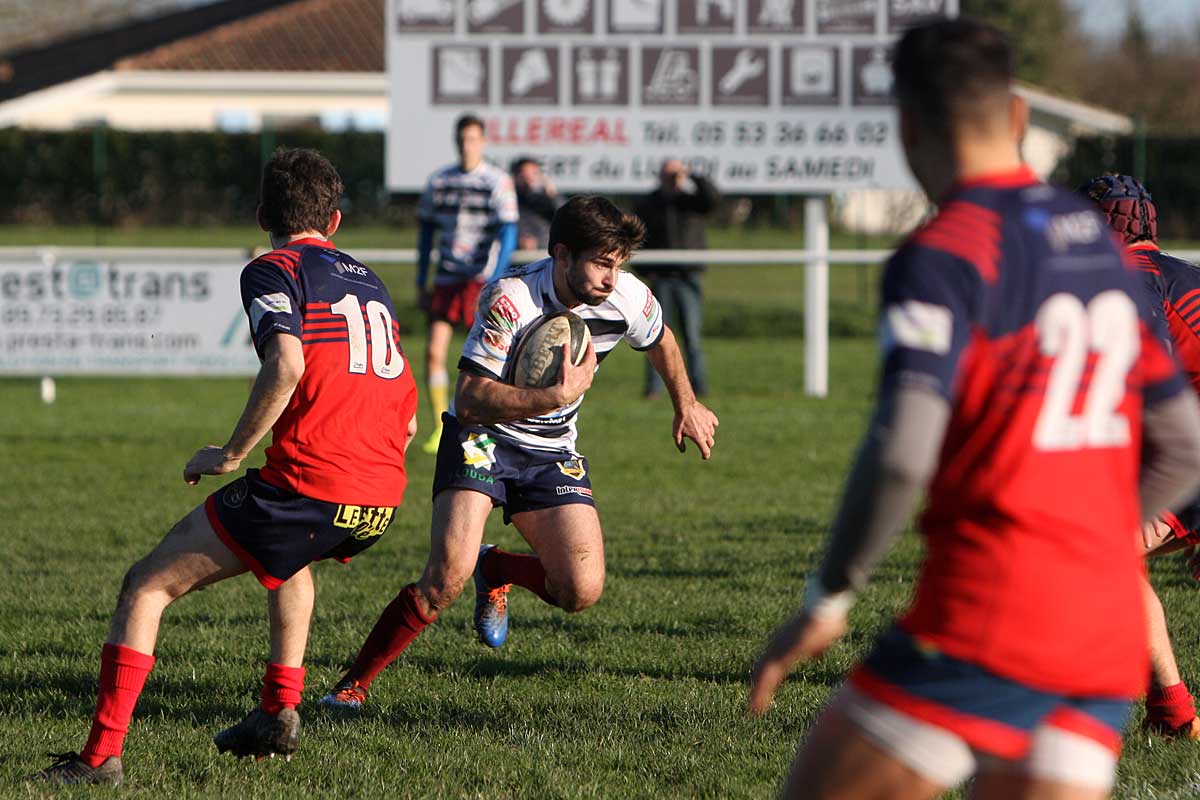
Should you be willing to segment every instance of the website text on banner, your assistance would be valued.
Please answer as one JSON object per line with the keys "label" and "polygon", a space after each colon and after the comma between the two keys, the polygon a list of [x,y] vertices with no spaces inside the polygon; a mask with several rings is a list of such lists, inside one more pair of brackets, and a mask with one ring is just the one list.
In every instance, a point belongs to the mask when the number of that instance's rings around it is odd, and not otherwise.
{"label": "website text on banner", "polygon": [[239,263],[171,261],[169,266],[135,261],[59,260],[0,261],[0,375],[255,375],[259,366],[246,329],[238,285]]}

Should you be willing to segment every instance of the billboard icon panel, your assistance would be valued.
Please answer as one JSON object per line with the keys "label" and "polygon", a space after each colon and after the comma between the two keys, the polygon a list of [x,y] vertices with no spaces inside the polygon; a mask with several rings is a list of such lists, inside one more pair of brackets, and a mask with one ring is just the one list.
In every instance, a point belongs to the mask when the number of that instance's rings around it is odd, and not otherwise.
{"label": "billboard icon panel", "polygon": [[454,29],[454,0],[396,0],[397,25],[396,30],[400,33],[451,33]]}
{"label": "billboard icon panel", "polygon": [[879,7],[879,0],[816,0],[817,33],[822,34],[870,34],[875,32],[877,15]]}
{"label": "billboard icon panel", "polygon": [[888,0],[888,32],[893,33],[899,33],[910,27],[947,15],[947,0]]}
{"label": "billboard icon panel", "polygon": [[749,33],[796,34],[804,32],[804,12],[805,0],[747,0],[747,24]]}
{"label": "billboard icon panel", "polygon": [[700,103],[699,47],[645,47],[642,52],[641,81],[641,103],[646,106],[696,106]]}
{"label": "billboard icon panel", "polygon": [[851,53],[852,106],[884,106],[893,104],[892,89],[894,80],[889,60],[888,47],[883,45],[853,47]]}
{"label": "billboard icon panel", "polygon": [[630,62],[629,47],[575,47],[572,52],[572,104],[578,106],[608,105],[617,106],[629,106],[629,68]]}
{"label": "billboard icon panel", "polygon": [[769,101],[769,55],[766,46],[756,47],[715,47],[712,52],[713,65],[712,76],[713,83],[711,96],[713,105],[767,106]]}
{"label": "billboard icon panel", "polygon": [[833,46],[797,45],[784,49],[784,69],[783,104],[794,106],[838,106],[841,100],[839,58],[840,50]]}
{"label": "billboard icon panel", "polygon": [[502,99],[505,105],[558,105],[558,49],[549,47],[505,47],[502,51]]}
{"label": "billboard icon panel", "polygon": [[662,34],[664,28],[663,17],[665,0],[609,0],[609,12],[608,23],[610,32],[616,34]]}
{"label": "billboard icon panel", "polygon": [[436,105],[473,105],[488,104],[489,97],[488,48],[477,46],[447,45],[432,48],[433,63],[432,68],[432,102]]}
{"label": "billboard icon panel", "polygon": [[524,33],[524,6],[522,0],[468,0],[467,9],[468,32],[473,33]]}
{"label": "billboard icon panel", "polygon": [[595,34],[593,0],[537,0],[538,33],[562,33]]}
{"label": "billboard icon panel", "polygon": [[735,22],[735,0],[677,0],[677,32],[685,34],[690,33],[733,33]]}

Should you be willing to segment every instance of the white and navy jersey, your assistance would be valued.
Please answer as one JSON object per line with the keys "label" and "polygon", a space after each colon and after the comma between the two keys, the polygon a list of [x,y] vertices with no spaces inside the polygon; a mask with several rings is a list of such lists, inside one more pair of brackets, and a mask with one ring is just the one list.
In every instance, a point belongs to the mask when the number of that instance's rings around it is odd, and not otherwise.
{"label": "white and navy jersey", "polygon": [[498,234],[502,224],[518,222],[518,207],[512,179],[505,171],[485,161],[469,172],[464,172],[457,163],[434,172],[427,181],[418,205],[419,222],[433,224],[437,229],[438,265],[434,281],[437,286],[472,280],[483,282],[490,279],[495,268],[500,247]]}
{"label": "white and navy jersey", "polygon": [[[523,267],[512,269],[485,286],[481,294],[474,324],[469,332],[458,369],[498,380],[503,380],[509,355],[525,330],[543,316],[566,309],[556,296],[553,281],[553,260],[548,258]],[[649,350],[661,340],[665,328],[661,307],[649,288],[631,273],[621,271],[611,296],[597,306],[582,305],[569,309],[583,319],[590,333],[599,362],[624,338],[636,350]],[[577,413],[583,399],[581,395],[574,403],[543,416],[487,427],[496,435],[528,448],[575,453]]]}

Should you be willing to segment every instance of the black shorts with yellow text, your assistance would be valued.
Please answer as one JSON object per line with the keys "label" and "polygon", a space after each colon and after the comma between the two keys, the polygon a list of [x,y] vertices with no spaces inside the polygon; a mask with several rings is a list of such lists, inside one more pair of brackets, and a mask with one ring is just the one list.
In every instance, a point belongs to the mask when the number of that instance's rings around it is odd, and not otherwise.
{"label": "black shorts with yellow text", "polygon": [[386,530],[392,519],[394,508],[341,504],[312,499],[272,485],[261,478],[257,469],[249,469],[244,476],[222,487],[207,498],[205,505],[207,516],[219,538],[228,546],[267,589],[274,590],[314,560],[335,559],[344,563],[376,542]]}

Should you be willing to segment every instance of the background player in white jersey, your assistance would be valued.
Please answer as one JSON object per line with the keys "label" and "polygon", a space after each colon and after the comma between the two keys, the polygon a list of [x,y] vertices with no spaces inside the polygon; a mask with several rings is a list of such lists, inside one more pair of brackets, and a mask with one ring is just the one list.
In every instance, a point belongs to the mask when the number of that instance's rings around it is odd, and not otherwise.
{"label": "background player in white jersey", "polygon": [[[672,435],[682,453],[686,438],[696,442],[704,459],[709,459],[718,418],[694,397],[675,338],[663,321],[659,304],[644,283],[620,268],[644,237],[644,225],[600,197],[574,197],[558,211],[551,225],[549,258],[510,272],[485,287],[462,357],[453,410],[445,416],[435,479],[431,550],[421,581],[404,587],[382,614],[347,674],[322,704],[346,707],[360,706],[373,679],[457,598],[474,572],[477,595],[475,626],[481,642],[498,648],[508,635],[507,591],[515,583],[568,612],[582,611],[600,599],[605,575],[602,533],[587,475],[588,461],[575,450],[576,414],[599,361],[623,339],[644,352],[664,380],[675,409]],[[565,358],[558,384],[544,389],[519,388],[502,382],[506,360],[523,331],[543,316],[568,308],[585,320],[594,341],[578,367]],[[511,554],[481,542],[487,516],[498,505],[537,554]]]}
{"label": "background player in white jersey", "polygon": [[[454,326],[471,327],[480,289],[492,277],[503,272],[516,245],[518,210],[512,179],[505,171],[483,160],[485,133],[483,120],[469,113],[457,119],[455,132],[459,161],[435,171],[428,180],[418,204],[419,233],[416,283],[418,303],[429,316],[426,371],[434,422],[432,435],[424,445],[425,452],[435,453],[440,439],[442,414],[447,410],[448,382],[446,359]],[[439,259],[431,290],[426,286],[430,258],[436,237]]]}

